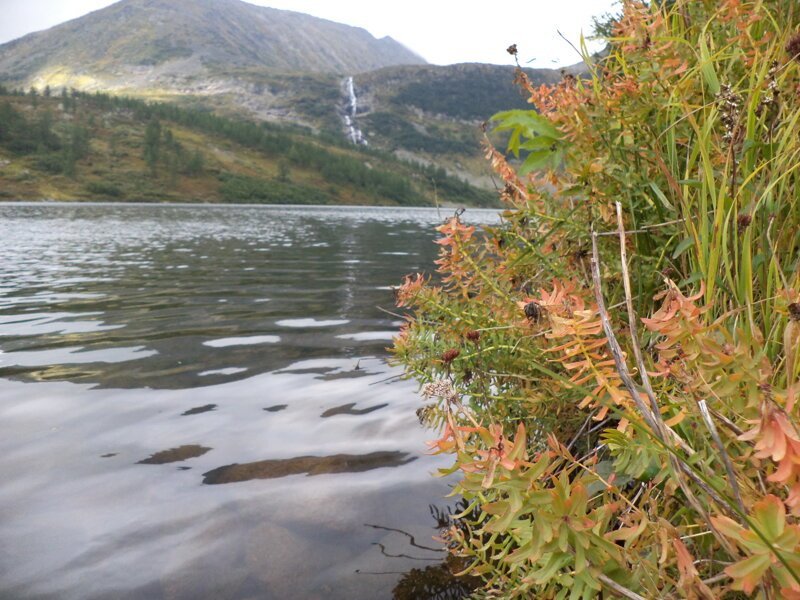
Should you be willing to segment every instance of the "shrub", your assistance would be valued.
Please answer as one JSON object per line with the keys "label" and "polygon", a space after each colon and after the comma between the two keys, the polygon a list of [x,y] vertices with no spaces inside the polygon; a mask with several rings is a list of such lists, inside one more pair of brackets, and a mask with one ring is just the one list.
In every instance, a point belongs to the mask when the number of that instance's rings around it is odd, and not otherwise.
{"label": "shrub", "polygon": [[119,198],[125,195],[124,194],[123,190],[115,184],[110,182],[95,181],[87,184],[85,189],[91,194],[99,198]]}
{"label": "shrub", "polygon": [[589,75],[535,88],[521,71],[517,77],[539,112],[512,111],[497,116],[500,127],[510,132],[510,150],[525,159],[525,170],[514,171],[499,150],[488,149],[493,166],[506,183],[502,195],[507,206],[502,225],[480,231],[454,217],[440,227],[439,280],[412,274],[397,291],[398,304],[414,310],[395,342],[395,355],[424,385],[420,420],[442,431],[432,450],[451,454],[461,478],[456,490],[479,516],[465,516],[446,536],[452,553],[471,562],[467,572],[483,578],[486,597],[589,598],[614,595],[630,598],[718,598],[737,593],[765,598],[800,598],[800,435],[797,403],[800,344],[800,116],[799,12],[793,0],[678,0],[645,4],[628,1],[614,27],[607,58],[589,64]]}
{"label": "shrub", "polygon": [[252,177],[233,175],[224,175],[220,189],[220,193],[224,200],[231,202],[281,204],[326,204],[331,202],[331,198],[327,193],[308,186],[297,185],[274,180],[264,180]]}

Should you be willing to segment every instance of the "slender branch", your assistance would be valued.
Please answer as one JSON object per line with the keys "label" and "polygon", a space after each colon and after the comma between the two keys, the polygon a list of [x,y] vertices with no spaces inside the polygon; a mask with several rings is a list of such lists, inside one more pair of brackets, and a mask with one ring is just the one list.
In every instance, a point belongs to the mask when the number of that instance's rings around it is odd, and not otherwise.
{"label": "slender branch", "polygon": [[686,452],[691,455],[696,452],[673,430],[663,420],[659,406],[647,372],[638,338],[637,326],[628,268],[624,226],[622,214],[622,207],[620,202],[616,202],[616,208],[622,273],[631,342],[643,387],[647,395],[652,413],[653,420],[657,425],[659,434],[663,440],[669,438],[676,443]]}
{"label": "slender branch", "polygon": [[[640,412],[656,437],[667,447],[666,436],[651,412],[642,400],[631,377],[624,359],[623,353],[614,333],[603,297],[599,263],[598,237],[593,230],[592,235],[592,272],[595,295],[603,327],[618,373]],[[705,521],[709,529],[713,531],[717,539],[723,546],[729,554],[736,556],[736,550],[730,543],[714,526],[708,513],[702,506],[680,473],[686,475],[719,505],[738,517],[735,510],[731,510],[728,502],[709,486],[671,451],[668,455],[671,466],[675,472],[677,482],[692,506]]]}
{"label": "slender branch", "polygon": [[619,584],[603,574],[599,574],[598,579],[600,582],[618,595],[633,600],[646,600],[646,598]]}
{"label": "slender branch", "polygon": [[727,579],[731,579],[731,576],[723,572],[719,574],[708,579],[702,580],[702,584],[709,585],[723,581]]}
{"label": "slender branch", "polygon": [[617,371],[638,410],[652,430],[664,441],[662,433],[653,416],[651,411],[642,400],[634,382],[631,377],[624,359],[623,352],[615,336],[605,304],[602,292],[602,286],[599,263],[599,253],[596,234],[593,230],[592,237],[593,256],[591,264],[595,295],[602,324],[607,340],[608,345],[614,360]]}
{"label": "slender branch", "polygon": [[[723,463],[727,472],[729,483],[742,515],[746,515],[747,511],[744,505],[741,495],[734,467],[711,416],[705,399],[701,399],[698,403],[703,420],[710,433],[715,444],[722,457]],[[743,521],[743,527],[749,528],[746,521]]]}
{"label": "slender branch", "polygon": [[660,410],[651,385],[638,339],[636,316],[633,305],[630,280],[627,263],[626,245],[621,203],[616,201],[616,208],[620,246],[620,252],[623,281],[629,325],[631,343],[642,383],[649,400],[654,422],[658,423],[659,431],[664,439],[664,424],[660,417]]}
{"label": "slender branch", "polygon": [[567,446],[566,445],[567,449],[571,451],[573,446],[577,442],[579,438],[586,429],[589,424],[594,417],[594,413],[591,413],[586,419],[579,430],[574,436]]}

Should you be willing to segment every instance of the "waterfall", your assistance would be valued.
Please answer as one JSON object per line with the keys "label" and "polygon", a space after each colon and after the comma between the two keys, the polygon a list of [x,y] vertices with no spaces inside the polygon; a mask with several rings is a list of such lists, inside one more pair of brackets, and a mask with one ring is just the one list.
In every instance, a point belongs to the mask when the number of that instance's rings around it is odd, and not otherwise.
{"label": "waterfall", "polygon": [[367,145],[368,143],[364,136],[362,131],[356,126],[356,118],[358,107],[358,100],[355,92],[354,81],[352,76],[346,78],[345,83],[345,87],[348,97],[348,103],[344,117],[344,122],[348,132],[348,136],[352,143],[358,145]]}

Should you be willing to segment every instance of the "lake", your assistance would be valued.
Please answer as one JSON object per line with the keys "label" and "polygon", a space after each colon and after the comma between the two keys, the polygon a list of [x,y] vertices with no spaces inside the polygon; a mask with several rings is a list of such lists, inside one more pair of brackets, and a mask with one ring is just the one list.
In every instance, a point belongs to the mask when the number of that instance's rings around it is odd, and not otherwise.
{"label": "lake", "polygon": [[[426,455],[425,441],[433,436],[419,425],[414,411],[421,405],[415,382],[398,379],[401,370],[388,364],[386,348],[402,320],[394,312],[391,288],[407,273],[432,269],[436,253],[433,227],[453,210],[362,208],[18,203],[0,206],[0,599],[388,598],[408,573],[441,563],[431,508],[452,505],[446,481],[431,476],[448,459]],[[467,210],[468,223],[497,221],[496,211]]]}

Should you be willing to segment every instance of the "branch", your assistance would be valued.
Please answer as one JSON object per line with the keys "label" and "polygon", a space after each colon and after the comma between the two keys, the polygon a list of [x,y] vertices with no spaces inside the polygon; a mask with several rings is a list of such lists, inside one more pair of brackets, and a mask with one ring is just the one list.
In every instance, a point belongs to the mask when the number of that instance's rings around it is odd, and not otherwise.
{"label": "branch", "polygon": [[646,598],[619,584],[603,574],[601,574],[597,577],[599,581],[618,595],[633,600],[646,600]]}
{"label": "branch", "polygon": [[737,556],[736,550],[725,537],[721,535],[712,522],[710,516],[697,499],[691,489],[680,475],[682,473],[691,479],[720,506],[724,508],[734,516],[739,517],[736,510],[712,488],[705,483],[684,461],[679,459],[672,451],[666,441],[666,434],[650,410],[643,402],[627,368],[622,350],[613,330],[603,297],[599,261],[598,238],[596,232],[592,231],[592,259],[591,263],[595,295],[602,324],[619,375],[640,412],[656,437],[667,448],[670,464],[675,472],[675,478],[694,510],[698,512],[727,552],[733,556]]}

